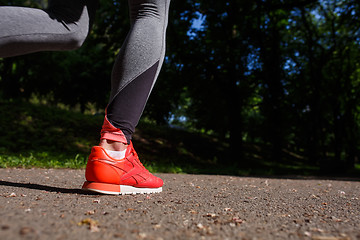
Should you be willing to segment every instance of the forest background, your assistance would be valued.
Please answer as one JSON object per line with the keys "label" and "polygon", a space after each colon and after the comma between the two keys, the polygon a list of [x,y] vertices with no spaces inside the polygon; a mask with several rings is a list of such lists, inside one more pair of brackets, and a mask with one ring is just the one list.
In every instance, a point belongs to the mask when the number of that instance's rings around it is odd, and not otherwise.
{"label": "forest background", "polygon": [[[356,0],[256,0],[252,1],[236,0],[172,0],[167,36],[167,50],[164,65],[144,113],[139,129],[150,138],[155,130],[163,137],[153,141],[160,150],[167,138],[175,140],[167,147],[166,153],[173,151],[175,155],[183,154],[189,165],[188,169],[197,169],[190,161],[198,160],[197,170],[212,164],[216,170],[229,166],[233,169],[271,168],[275,166],[296,166],[302,174],[312,169],[311,173],[342,174],[359,173],[360,129],[360,2]],[[45,52],[10,58],[0,59],[0,136],[1,166],[16,166],[32,159],[49,157],[46,148],[41,148],[41,154],[33,153],[27,156],[25,152],[37,145],[59,146],[66,144],[74,126],[84,131],[84,135],[94,132],[89,138],[95,138],[98,130],[90,129],[102,120],[97,120],[87,128],[75,122],[92,122],[91,116],[102,115],[107,103],[110,89],[110,76],[113,63],[129,28],[127,0],[100,0],[100,5],[92,31],[83,47],[78,50],[69,52]],[[2,6],[10,5],[36,7],[46,7],[48,1],[0,0]],[[39,143],[35,134],[44,134],[56,143]],[[81,167],[85,162],[80,149],[75,158]],[[166,160],[164,164],[178,166],[174,160],[187,162],[177,158]],[[90,146],[88,142],[76,144],[88,151]],[[49,126],[55,122],[60,127],[53,132]],[[44,116],[44,122],[34,123],[34,118]],[[292,173],[285,169],[271,173]],[[21,123],[13,127],[10,121]],[[136,140],[140,142],[143,137],[137,136]],[[64,147],[62,154],[67,151],[74,153]],[[140,150],[146,152],[146,148],[139,146]],[[79,112],[73,120],[74,112]],[[166,168],[154,168],[160,171]]]}

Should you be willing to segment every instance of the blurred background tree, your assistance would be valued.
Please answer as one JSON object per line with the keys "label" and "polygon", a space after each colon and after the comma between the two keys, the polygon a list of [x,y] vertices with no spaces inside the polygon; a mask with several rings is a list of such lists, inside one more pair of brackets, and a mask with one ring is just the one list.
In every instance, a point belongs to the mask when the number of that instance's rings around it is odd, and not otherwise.
{"label": "blurred background tree", "polygon": [[[281,162],[286,161],[289,152],[307,162],[319,165],[325,172],[344,171],[353,168],[358,161],[360,144],[359,118],[360,108],[360,37],[359,0],[296,0],[292,1],[268,0],[245,1],[241,0],[216,1],[212,0],[187,0],[183,1],[172,1],[167,39],[167,53],[163,69],[144,113],[145,117],[158,124],[176,125],[192,131],[208,134],[230,144],[221,161],[236,162],[239,166],[251,164],[252,157],[248,150],[254,144],[267,152],[267,160]],[[40,53],[0,60],[0,97],[4,99],[18,99],[29,100],[35,96],[51,104],[61,103],[85,111],[89,105],[98,109],[105,109],[108,98],[112,65],[129,28],[127,2],[118,0],[101,0],[96,21],[87,41],[81,49],[72,52]],[[46,7],[46,1],[1,1],[0,5],[17,5],[35,7]]]}

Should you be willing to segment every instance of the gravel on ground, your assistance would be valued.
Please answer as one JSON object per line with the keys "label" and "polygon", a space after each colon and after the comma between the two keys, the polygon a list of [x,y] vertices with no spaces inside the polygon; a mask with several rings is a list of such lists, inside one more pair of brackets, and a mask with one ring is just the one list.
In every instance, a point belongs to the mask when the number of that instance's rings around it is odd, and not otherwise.
{"label": "gravel on ground", "polygon": [[164,179],[165,184],[162,193],[146,195],[130,195],[118,196],[93,194],[81,191],[80,188],[84,180],[84,170],[56,169],[0,169],[0,239],[40,239],[64,240],[71,239],[159,239],[271,239],[350,240],[360,239],[360,179],[335,179],[311,177],[243,177],[208,175],[164,174],[155,174]]}

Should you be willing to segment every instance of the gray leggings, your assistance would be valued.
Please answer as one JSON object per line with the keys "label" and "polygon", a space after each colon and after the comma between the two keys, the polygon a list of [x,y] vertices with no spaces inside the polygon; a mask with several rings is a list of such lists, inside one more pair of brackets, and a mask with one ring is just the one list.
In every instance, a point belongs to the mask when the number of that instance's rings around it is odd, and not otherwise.
{"label": "gray leggings", "polygon": [[[162,65],[165,53],[165,34],[167,25],[170,0],[128,0],[130,11],[131,28],[124,42],[113,68],[111,84],[112,88],[106,118],[111,125],[122,132],[128,144],[139,120]],[[42,51],[72,50],[81,46],[87,36],[94,17],[97,5],[97,0],[49,0],[49,6],[47,10],[19,7],[0,7],[0,57],[7,57]]]}

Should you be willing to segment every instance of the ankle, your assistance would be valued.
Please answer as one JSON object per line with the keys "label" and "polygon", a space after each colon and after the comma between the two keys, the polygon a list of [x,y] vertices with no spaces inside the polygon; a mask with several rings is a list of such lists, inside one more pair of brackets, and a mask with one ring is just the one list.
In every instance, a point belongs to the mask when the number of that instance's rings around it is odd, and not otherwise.
{"label": "ankle", "polygon": [[106,139],[101,139],[99,145],[100,146],[105,149],[107,150],[116,151],[122,151],[126,150],[126,149],[128,145],[121,142],[118,142]]}

